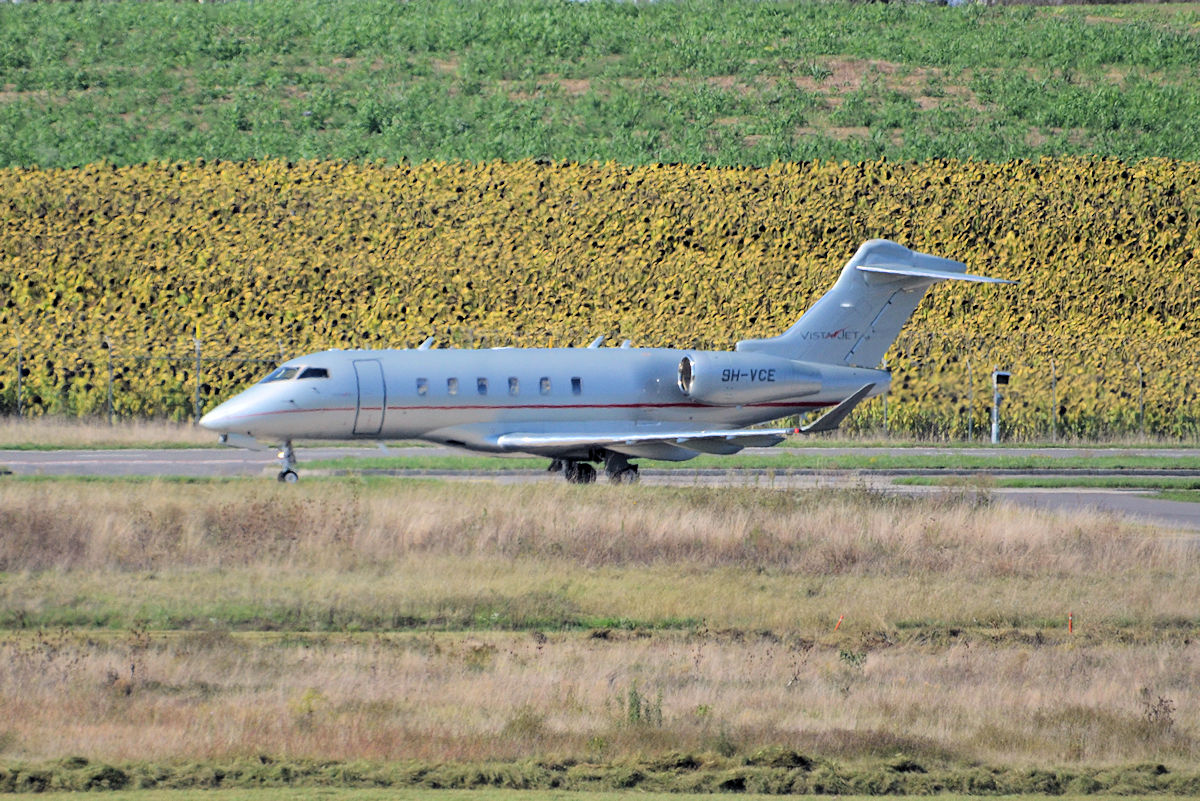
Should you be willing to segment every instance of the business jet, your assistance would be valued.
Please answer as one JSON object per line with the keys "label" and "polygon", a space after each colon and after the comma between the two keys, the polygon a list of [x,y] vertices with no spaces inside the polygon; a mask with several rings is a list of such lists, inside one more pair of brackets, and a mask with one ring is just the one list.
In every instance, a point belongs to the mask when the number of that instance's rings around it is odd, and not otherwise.
{"label": "business jet", "polygon": [[[260,447],[259,442],[279,443],[280,481],[296,482],[294,442],[299,439],[367,440],[416,439],[486,453],[522,453],[542,456],[571,483],[593,483],[599,463],[612,483],[636,481],[639,469],[629,459],[684,461],[702,454],[732,454],[746,447],[772,446],[789,436],[834,430],[862,400],[887,391],[891,374],[876,367],[930,286],[945,279],[999,284],[1014,282],[967,274],[965,263],[914,251],[886,239],[865,242],[845,266],[834,286],[785,332],[772,338],[740,340],[734,351],[600,346],[601,338],[584,348],[433,349],[429,340],[414,350],[327,350],[287,361],[254,385],[205,414],[198,424],[221,434],[223,443],[243,447]],[[746,428],[819,408],[829,411],[807,426],[786,428]]]}

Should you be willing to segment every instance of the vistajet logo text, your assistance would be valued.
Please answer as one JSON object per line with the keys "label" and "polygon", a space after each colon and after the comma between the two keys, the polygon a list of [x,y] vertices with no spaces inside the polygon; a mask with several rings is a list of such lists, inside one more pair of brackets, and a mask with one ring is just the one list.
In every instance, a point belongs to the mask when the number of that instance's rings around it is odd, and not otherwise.
{"label": "vistajet logo text", "polygon": [[808,331],[800,332],[800,339],[806,341],[818,340],[822,341],[835,340],[833,341],[855,340],[859,338],[859,331],[852,331],[846,328],[835,331]]}

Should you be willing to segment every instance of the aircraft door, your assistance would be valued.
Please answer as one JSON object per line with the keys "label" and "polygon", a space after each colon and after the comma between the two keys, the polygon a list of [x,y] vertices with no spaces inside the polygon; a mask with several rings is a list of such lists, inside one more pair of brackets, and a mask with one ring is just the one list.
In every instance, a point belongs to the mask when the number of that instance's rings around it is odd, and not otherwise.
{"label": "aircraft door", "polygon": [[370,359],[353,361],[358,387],[358,401],[353,434],[367,436],[379,434],[382,428],[386,404],[386,391],[383,370],[379,360]]}

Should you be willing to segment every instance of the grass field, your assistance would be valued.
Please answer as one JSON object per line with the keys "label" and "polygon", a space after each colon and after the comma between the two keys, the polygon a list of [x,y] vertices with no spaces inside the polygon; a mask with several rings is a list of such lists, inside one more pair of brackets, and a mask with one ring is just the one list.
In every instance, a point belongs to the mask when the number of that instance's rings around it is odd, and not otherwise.
{"label": "grass field", "polygon": [[915,476],[897,478],[895,484],[914,486],[938,486],[982,489],[997,488],[1093,488],[1116,489],[1159,489],[1179,491],[1200,490],[1200,479],[1168,476],[1042,476],[1001,477],[976,475],[961,477]]}
{"label": "grass field", "polygon": [[884,4],[719,2],[562,4],[530,0],[458,4],[306,1],[244,4],[107,3],[10,5],[0,11],[0,165],[66,166],[102,161],[124,164],[155,160],[279,158],[506,160],[533,158],[637,164],[660,162],[761,165],[778,161],[961,158],[996,160],[1067,154],[1200,159],[1200,132],[1184,123],[1200,113],[1200,14],[1194,4],[1043,8]]}
{"label": "grass field", "polygon": [[1,765],[14,786],[82,787],[110,767],[130,786],[188,787],[290,782],[302,785],[687,789],[813,790],[920,792],[990,786],[993,792],[1128,787],[1185,792],[1200,753],[1195,677],[1200,663],[1194,589],[1200,577],[1200,555],[1190,540],[1100,515],[1062,515],[994,508],[980,492],[909,501],[863,491],[794,493],[749,490],[529,487],[348,480],[284,487],[256,482],[130,484],[58,482],[0,484],[0,643]]}
{"label": "grass field", "polygon": [[[109,792],[104,795],[105,801],[284,801],[428,801],[432,798],[438,801],[509,801],[515,796],[511,789],[438,790],[397,788],[379,789],[347,789],[286,787],[231,790],[142,790]],[[711,799],[712,793],[660,793],[636,791],[636,797],[641,801],[695,801],[699,799]],[[530,801],[562,801],[578,799],[578,794],[568,791],[523,790],[519,796]],[[590,801],[627,801],[631,792],[608,792],[592,791],[585,797]],[[1059,801],[1079,801],[1096,795],[1057,794],[1052,796],[1038,794],[1020,796],[1025,801],[1044,798]],[[45,801],[74,801],[79,797],[72,793],[47,792],[38,796]],[[939,792],[938,797],[944,801],[964,801],[975,796]],[[738,797],[747,801],[762,801],[773,796],[750,793],[739,793]],[[869,797],[841,794],[842,801],[855,801]],[[991,796],[1001,800],[1005,796]]]}
{"label": "grass field", "polygon": [[[307,788],[301,787],[259,788],[228,790],[140,790],[107,792],[104,797],[110,801],[276,801],[280,799],[348,801],[430,801],[509,801],[515,797],[532,801],[562,801],[579,798],[578,793],[572,791],[523,789],[517,795],[510,789],[478,788],[469,790],[394,788],[383,789]],[[713,792],[652,792],[636,789],[621,791],[590,791],[586,797],[590,801],[625,801],[634,795],[643,801],[694,801],[712,798]],[[1023,801],[1052,798],[1058,801],[1079,801],[1097,798],[1097,793],[1085,791],[1081,792],[1021,794]],[[980,795],[939,791],[936,796],[944,801],[965,801]],[[78,798],[78,794],[50,791],[38,796],[47,801],[61,801]],[[746,801],[762,801],[769,798],[777,798],[778,794],[738,792],[737,797]],[[837,797],[846,801],[856,801],[877,796],[836,793]],[[993,793],[989,797],[1001,800],[1019,796]],[[1120,788],[1126,792],[1134,789],[1129,785]],[[1173,797],[1187,797],[1173,792]]]}
{"label": "grass field", "polygon": [[213,433],[192,424],[161,420],[118,421],[111,425],[91,420],[50,416],[39,418],[18,418],[14,416],[0,416],[0,449],[82,449],[212,447],[218,444]]}
{"label": "grass field", "polygon": [[[732,470],[749,468],[784,471],[791,470],[1047,470],[1169,470],[1194,471],[1200,468],[1200,457],[1104,454],[1071,456],[1009,454],[1000,449],[989,455],[904,453],[858,454],[823,453],[819,447],[801,452],[785,451],[716,457],[704,455],[682,463],[645,461],[656,469],[705,469]],[[481,469],[490,470],[544,469],[547,462],[545,458],[430,454],[420,455],[364,457],[356,456],[307,462],[304,467],[321,470],[377,471]]]}

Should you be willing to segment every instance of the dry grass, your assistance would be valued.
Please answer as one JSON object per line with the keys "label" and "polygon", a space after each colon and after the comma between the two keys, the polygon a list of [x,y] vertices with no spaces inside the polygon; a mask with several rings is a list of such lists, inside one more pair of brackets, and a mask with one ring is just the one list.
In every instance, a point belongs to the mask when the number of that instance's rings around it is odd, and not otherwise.
{"label": "dry grass", "polygon": [[390,628],[403,620],[453,626],[487,624],[479,615],[494,615],[496,625],[526,627],[622,618],[649,623],[703,620],[716,627],[816,630],[845,614],[849,631],[909,629],[937,625],[1008,627],[1062,623],[1069,611],[1093,626],[1132,629],[1137,636],[1164,623],[1195,625],[1194,587],[1200,578],[1200,552],[1192,538],[1169,536],[1098,514],[1063,515],[991,506],[970,492],[921,501],[862,492],[786,492],[746,489],[678,489],[389,483],[309,483],[301,488],[262,483],[108,485],[83,482],[9,483],[0,485],[0,569],[13,574],[1,589],[6,619],[46,624],[70,623],[187,625],[213,616],[238,627]]}
{"label": "dry grass", "polygon": [[13,448],[102,448],[212,446],[216,444],[216,435],[192,424],[160,420],[142,420],[118,421],[112,425],[100,420],[58,417],[21,418],[0,415],[0,449]]}
{"label": "dry grass", "polygon": [[0,545],[0,569],[123,570],[260,565],[272,567],[352,570],[410,563],[414,557],[433,555],[565,561],[586,569],[646,565],[755,569],[801,575],[952,575],[966,579],[1077,576],[1197,568],[1200,557],[1188,542],[1108,515],[1085,513],[1068,515],[991,505],[985,492],[951,490],[933,499],[913,499],[863,490],[794,492],[731,488],[567,487],[555,484],[512,486],[385,481],[312,482],[297,488],[259,482],[109,484],[68,481],[0,484],[0,527],[8,533]]}
{"label": "dry grass", "polygon": [[[0,676],[7,758],[48,759],[76,753],[108,761],[241,758],[263,753],[291,759],[464,761],[515,760],[537,755],[608,761],[667,751],[749,753],[768,744],[839,759],[909,755],[930,766],[978,759],[997,764],[1123,764],[1147,760],[1192,764],[1200,755],[1192,714],[1183,714],[1170,726],[1148,723],[1140,691],[1169,697],[1179,710],[1194,710],[1200,697],[1193,679],[1200,667],[1200,647],[1194,644],[1133,648],[967,644],[936,650],[902,647],[872,651],[860,662],[845,649],[779,637],[714,635],[702,631],[651,636],[505,633],[320,636],[291,640],[214,632],[105,638],[74,636],[12,636],[0,646],[6,669]],[[640,701],[641,717],[630,715],[630,692]]]}
{"label": "dry grass", "polygon": [[[1194,600],[1200,561],[1196,543],[1099,515],[1061,515],[994,507],[972,494],[916,502],[868,493],[348,482],[113,485],[82,482],[0,483],[0,608],[8,625],[93,624],[109,630],[13,631],[0,644],[0,757],[39,760],[78,754],[105,760],[184,760],[274,756],[342,760],[503,760],[538,756],[612,760],[676,751],[744,754],[770,744],[844,760],[904,753],[926,762],[1052,764],[1194,763],[1200,755],[1200,649]],[[1076,613],[1076,634],[1065,633],[1066,612]]]}

